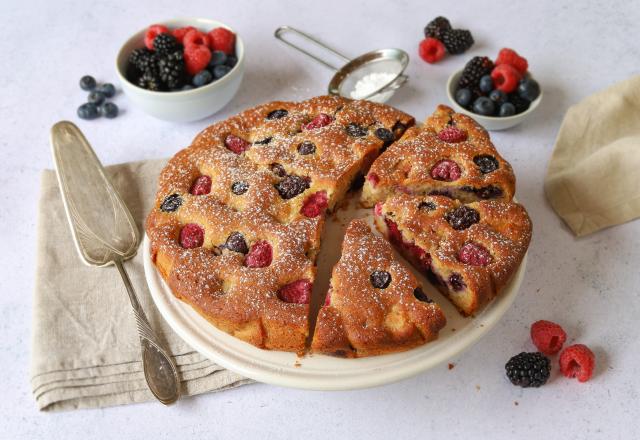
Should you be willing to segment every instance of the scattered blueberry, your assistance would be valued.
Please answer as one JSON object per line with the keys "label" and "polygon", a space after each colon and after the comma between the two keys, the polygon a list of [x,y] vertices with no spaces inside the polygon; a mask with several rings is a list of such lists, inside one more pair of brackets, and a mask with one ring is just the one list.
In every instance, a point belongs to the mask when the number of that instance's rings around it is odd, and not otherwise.
{"label": "scattered blueberry", "polygon": [[496,89],[490,92],[489,97],[492,101],[494,101],[497,106],[507,101],[507,96],[505,92]]}
{"label": "scattered blueberry", "polygon": [[116,94],[116,90],[114,85],[110,83],[105,83],[98,86],[97,85],[96,91],[101,92],[107,98],[111,98]]}
{"label": "scattered blueberry", "polygon": [[225,64],[230,67],[233,68],[237,63],[237,59],[235,56],[231,55],[227,57],[226,62]]}
{"label": "scattered blueberry", "polygon": [[193,86],[189,84],[185,84],[180,90],[182,91],[186,91],[194,89],[194,87]]}
{"label": "scattered blueberry", "polygon": [[105,95],[102,93],[97,91],[93,91],[89,93],[88,98],[88,102],[93,104],[98,105],[102,104],[105,100]]}
{"label": "scattered blueberry", "polygon": [[99,113],[103,116],[107,118],[113,118],[117,117],[119,110],[116,104],[110,102],[106,102],[99,106]]}
{"label": "scattered blueberry", "polygon": [[487,93],[491,92],[494,88],[494,85],[493,80],[490,75],[485,75],[480,78],[479,85],[479,87],[482,92]]}
{"label": "scattered blueberry", "polygon": [[424,292],[421,287],[417,287],[414,291],[414,297],[420,301],[427,303],[433,303],[433,299],[432,301]]}
{"label": "scattered blueberry", "polygon": [[465,107],[471,104],[473,95],[472,94],[472,93],[469,89],[465,88],[461,88],[456,91],[455,98],[457,103],[462,106]]}
{"label": "scattered blueberry", "polygon": [[297,150],[300,155],[307,155],[315,153],[316,149],[316,147],[314,143],[309,141],[305,141],[298,145]]}
{"label": "scattered blueberry", "polygon": [[445,220],[451,225],[453,229],[458,230],[463,230],[468,228],[472,225],[479,222],[480,218],[480,215],[478,211],[465,205],[463,205],[453,210],[448,212],[444,216]]}
{"label": "scattered blueberry", "polygon": [[80,81],[80,88],[86,91],[90,91],[93,90],[96,86],[96,81],[93,77],[89,75],[86,75],[82,77]]}
{"label": "scattered blueberry", "polygon": [[480,115],[489,116],[493,115],[495,111],[495,106],[494,102],[490,99],[486,97],[479,97],[474,101],[473,106],[473,112],[474,112]]}
{"label": "scattered blueberry", "polygon": [[226,75],[231,69],[229,66],[225,65],[214,66],[212,73],[215,80],[219,79]]}
{"label": "scattered blueberry", "polygon": [[385,147],[389,145],[395,140],[395,136],[392,131],[389,130],[385,128],[379,128],[375,130],[375,136],[379,139],[383,141],[383,146],[386,146]]}
{"label": "scattered blueberry", "polygon": [[237,181],[233,183],[231,187],[231,191],[236,195],[241,195],[245,193],[249,188],[249,184],[243,181]]}
{"label": "scattered blueberry", "polygon": [[248,247],[244,237],[240,232],[232,232],[228,237],[224,245],[228,250],[244,254],[248,253]]}
{"label": "scattered blueberry", "polygon": [[182,199],[179,194],[174,193],[166,197],[160,206],[160,210],[164,212],[174,212],[180,207],[182,203]]}
{"label": "scattered blueberry", "polygon": [[531,79],[525,79],[519,82],[517,91],[519,96],[531,102],[537,98],[540,94],[540,89],[539,85],[535,80]]}
{"label": "scattered blueberry", "polygon": [[504,102],[500,107],[499,112],[499,116],[503,117],[510,116],[514,115],[516,113],[516,109],[514,105],[513,104],[509,102]]}
{"label": "scattered blueberry", "polygon": [[82,119],[90,120],[99,117],[98,109],[97,105],[93,103],[85,103],[80,106],[77,110],[77,115]]}
{"label": "scattered blueberry", "polygon": [[486,174],[493,172],[499,168],[499,162],[494,156],[486,154],[481,154],[483,155],[478,155],[473,158],[473,162],[480,168],[481,173]]}
{"label": "scattered blueberry", "polygon": [[268,113],[266,117],[267,120],[273,120],[280,119],[287,116],[289,112],[285,109],[277,109]]}
{"label": "scattered blueberry", "polygon": [[219,65],[224,65],[227,61],[228,58],[225,52],[217,50],[218,51],[213,51],[211,55],[211,59],[209,63],[209,67],[212,68]]}
{"label": "scattered blueberry", "polygon": [[213,76],[209,70],[204,69],[198,73],[193,77],[192,84],[196,87],[201,87],[209,83],[213,80]]}
{"label": "scattered blueberry", "polygon": [[362,137],[366,136],[368,132],[367,128],[355,123],[349,123],[345,128],[347,134],[353,137]]}
{"label": "scattered blueberry", "polygon": [[370,275],[370,281],[373,287],[380,289],[386,289],[390,285],[391,281],[391,274],[386,271],[374,270]]}

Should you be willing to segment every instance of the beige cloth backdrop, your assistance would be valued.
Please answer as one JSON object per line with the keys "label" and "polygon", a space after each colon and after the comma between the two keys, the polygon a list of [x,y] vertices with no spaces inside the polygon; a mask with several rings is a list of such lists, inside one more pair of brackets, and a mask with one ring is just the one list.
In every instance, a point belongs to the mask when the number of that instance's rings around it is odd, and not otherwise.
{"label": "beige cloth backdrop", "polygon": [[578,237],[640,217],[640,76],[636,76],[589,97],[569,109],[563,121],[549,165],[545,185],[546,196],[553,208]]}
{"label": "beige cloth backdrop", "polygon": [[[42,176],[38,224],[37,263],[33,316],[31,385],[38,407],[42,410],[62,410],[91,407],[98,407],[145,401],[155,399],[146,387],[140,359],[140,348],[134,319],[124,286],[115,267],[97,268],[85,266],[81,261],[73,244],[54,172],[46,169]],[[151,324],[166,342],[175,359],[182,380],[183,394],[189,395],[222,390],[244,384],[250,381],[213,363],[184,343],[166,324],[152,302],[144,276],[141,250],[136,257],[125,263],[127,269]],[[147,161],[107,167],[107,172],[142,230],[145,216],[154,200],[157,177],[165,161]]]}

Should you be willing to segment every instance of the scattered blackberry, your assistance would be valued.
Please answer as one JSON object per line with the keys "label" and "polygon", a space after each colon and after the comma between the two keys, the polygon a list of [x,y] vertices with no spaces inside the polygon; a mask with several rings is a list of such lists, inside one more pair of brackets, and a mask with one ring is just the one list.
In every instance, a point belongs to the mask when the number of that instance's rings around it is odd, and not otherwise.
{"label": "scattered blackberry", "polygon": [[176,51],[161,57],[158,62],[158,67],[160,80],[170,89],[175,89],[180,87],[184,84],[186,76],[185,70],[185,66],[182,54],[180,51]]}
{"label": "scattered blackberry", "polygon": [[345,127],[346,133],[352,137],[362,137],[366,136],[368,132],[367,128],[355,123],[350,123]]}
{"label": "scattered blackberry", "polygon": [[286,200],[293,198],[302,193],[309,188],[310,184],[309,178],[293,175],[289,175],[285,177],[278,183],[275,186],[281,197]]}
{"label": "scattered blackberry", "polygon": [[168,33],[161,33],[154,38],[153,43],[154,50],[160,55],[166,55],[177,51],[180,47],[180,45],[176,38],[172,35]]}
{"label": "scattered blackberry", "polygon": [[514,105],[516,113],[521,113],[525,111],[529,108],[530,104],[530,102],[525,99],[521,97],[516,92],[508,95],[508,102],[512,103]]}
{"label": "scattered blackberry", "polygon": [[131,54],[129,58],[129,63],[135,67],[139,72],[143,73],[149,70],[157,71],[157,57],[153,52],[146,48],[142,48],[140,49],[135,49]]}
{"label": "scattered blackberry", "polygon": [[443,34],[441,40],[449,54],[459,54],[463,53],[471,47],[475,43],[469,30],[455,29],[446,31]]}
{"label": "scattered blackberry", "polygon": [[482,57],[476,56],[469,61],[465,66],[458,83],[458,88],[470,88],[472,91],[477,88],[480,78],[485,75],[490,74],[494,66],[493,62],[487,57]]}
{"label": "scattered blackberry", "polygon": [[141,75],[138,80],[137,85],[142,88],[153,91],[161,91],[161,82],[159,76],[153,70],[148,70]]}
{"label": "scattered blackberry", "polygon": [[549,359],[540,352],[523,352],[511,358],[505,366],[507,376],[514,385],[518,385],[522,387],[539,387],[545,384],[549,378],[551,369]]}
{"label": "scattered blackberry", "polygon": [[424,29],[425,38],[431,37],[442,41],[443,34],[447,31],[452,29],[451,25],[448,19],[442,16],[438,16],[427,24],[427,25]]}
{"label": "scattered blackberry", "polygon": [[478,155],[473,158],[473,162],[477,165],[482,173],[485,174],[491,173],[499,168],[499,161],[493,156],[484,154],[482,155]]}
{"label": "scattered blackberry", "polygon": [[449,224],[456,230],[463,230],[468,228],[472,225],[479,222],[480,218],[480,215],[478,211],[465,205],[463,205],[455,209],[446,213],[444,217]]}
{"label": "scattered blackberry", "polygon": [[314,143],[309,141],[305,141],[298,145],[297,150],[300,155],[307,155],[315,153],[316,149],[316,147]]}
{"label": "scattered blackberry", "polygon": [[248,253],[249,249],[245,240],[244,236],[239,232],[232,232],[228,237],[223,247],[224,247],[232,251],[244,254]]}

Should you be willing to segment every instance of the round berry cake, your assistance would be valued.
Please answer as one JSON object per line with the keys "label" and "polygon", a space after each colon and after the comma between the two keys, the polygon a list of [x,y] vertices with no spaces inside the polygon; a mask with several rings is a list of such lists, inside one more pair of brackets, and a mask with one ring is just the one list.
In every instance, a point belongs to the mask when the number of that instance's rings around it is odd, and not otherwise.
{"label": "round berry cake", "polygon": [[402,263],[398,262],[388,241],[373,233],[364,220],[353,220],[349,225],[344,236],[341,257],[333,269],[330,288],[318,316],[311,348],[315,352],[344,357],[361,357],[407,350],[437,338],[438,333],[445,325],[446,319],[439,306],[427,297],[414,275]]}
{"label": "round berry cake", "polygon": [[188,303],[218,328],[261,348],[300,352],[304,350],[308,329],[309,302],[315,274],[315,261],[325,213],[334,209],[351,186],[356,185],[380,151],[394,142],[415,122],[412,117],[389,106],[370,102],[323,96],[299,103],[274,102],[256,107],[207,128],[196,137],[192,145],[176,154],[161,173],[155,207],[147,218],[146,229],[151,245],[151,258],[176,297]]}

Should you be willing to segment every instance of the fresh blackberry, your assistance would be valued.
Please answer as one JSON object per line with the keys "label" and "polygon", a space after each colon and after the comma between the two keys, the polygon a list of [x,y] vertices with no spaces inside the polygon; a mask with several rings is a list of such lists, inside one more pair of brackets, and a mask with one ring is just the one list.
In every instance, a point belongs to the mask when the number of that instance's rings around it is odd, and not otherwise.
{"label": "fresh blackberry", "polygon": [[177,51],[161,57],[158,62],[158,68],[160,80],[170,89],[175,89],[181,87],[184,83],[186,78],[186,74],[184,60],[181,52]]}
{"label": "fresh blackberry", "polygon": [[137,85],[142,88],[153,91],[160,91],[162,87],[161,86],[161,82],[158,74],[150,70],[145,72],[138,78]]}
{"label": "fresh blackberry", "polygon": [[425,38],[435,38],[441,40],[443,35],[445,31],[452,30],[451,25],[448,19],[442,16],[438,16],[427,24],[427,25],[424,29]]}
{"label": "fresh blackberry", "polygon": [[166,55],[177,51],[180,47],[178,40],[172,35],[168,33],[161,33],[154,38],[153,43],[154,50],[160,55]]}
{"label": "fresh blackberry", "polygon": [[481,77],[485,75],[490,74],[494,66],[493,62],[487,57],[482,57],[476,56],[469,61],[465,66],[458,83],[458,88],[468,88],[472,90],[473,93],[476,88],[479,92],[478,84]]}
{"label": "fresh blackberry", "polygon": [[519,93],[515,92],[508,95],[507,101],[513,104],[515,108],[516,113],[521,113],[527,110],[531,103],[517,94]]}
{"label": "fresh blackberry", "polygon": [[455,29],[442,32],[442,37],[440,38],[446,49],[451,54],[459,54],[463,53],[471,47],[475,43],[469,30]]}
{"label": "fresh blackberry", "polygon": [[131,54],[129,58],[129,63],[135,67],[141,74],[149,70],[157,71],[157,57],[153,52],[146,48],[142,48],[140,49],[135,49]]}
{"label": "fresh blackberry", "polygon": [[549,378],[551,369],[549,359],[540,352],[523,352],[511,358],[505,366],[506,374],[509,379],[514,385],[518,385],[522,387],[539,387],[545,384]]}

